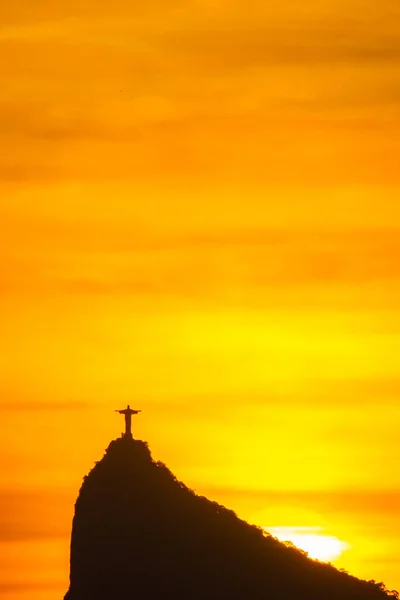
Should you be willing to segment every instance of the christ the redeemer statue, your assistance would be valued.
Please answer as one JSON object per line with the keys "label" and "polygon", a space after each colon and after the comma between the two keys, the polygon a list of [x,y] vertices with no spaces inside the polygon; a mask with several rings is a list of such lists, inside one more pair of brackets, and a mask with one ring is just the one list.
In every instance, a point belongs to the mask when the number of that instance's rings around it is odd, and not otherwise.
{"label": "christ the redeemer statue", "polygon": [[132,415],[137,414],[141,412],[141,410],[134,410],[130,408],[129,404],[126,409],[121,410],[117,410],[114,412],[117,412],[121,414],[124,414],[125,418],[125,430],[124,437],[127,437],[132,438],[131,426],[132,416]]}

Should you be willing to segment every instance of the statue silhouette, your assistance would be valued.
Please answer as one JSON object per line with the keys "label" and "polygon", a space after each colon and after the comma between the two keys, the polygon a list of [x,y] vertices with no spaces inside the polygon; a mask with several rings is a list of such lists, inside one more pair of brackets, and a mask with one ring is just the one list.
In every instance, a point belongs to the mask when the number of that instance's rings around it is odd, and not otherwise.
{"label": "statue silhouette", "polygon": [[114,411],[125,416],[125,430],[124,437],[127,437],[132,438],[131,425],[132,419],[132,415],[137,414],[141,412],[141,410],[135,410],[131,409],[129,404],[128,404],[126,409],[118,410]]}

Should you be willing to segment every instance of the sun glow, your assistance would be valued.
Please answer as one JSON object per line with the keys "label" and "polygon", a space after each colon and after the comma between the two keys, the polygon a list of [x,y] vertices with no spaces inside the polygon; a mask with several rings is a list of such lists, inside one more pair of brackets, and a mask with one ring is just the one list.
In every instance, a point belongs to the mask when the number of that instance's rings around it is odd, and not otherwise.
{"label": "sun glow", "polygon": [[322,528],[316,527],[263,527],[266,531],[278,539],[283,542],[290,542],[300,549],[308,553],[310,558],[317,559],[324,562],[330,562],[338,559],[349,546],[346,542],[340,540],[334,536],[324,534]]}

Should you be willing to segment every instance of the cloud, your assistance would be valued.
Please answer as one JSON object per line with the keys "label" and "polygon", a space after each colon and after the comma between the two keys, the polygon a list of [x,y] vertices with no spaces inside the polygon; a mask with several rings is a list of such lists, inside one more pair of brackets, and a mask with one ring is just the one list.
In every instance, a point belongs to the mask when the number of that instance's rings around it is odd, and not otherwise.
{"label": "cloud", "polygon": [[21,412],[34,411],[59,411],[82,410],[91,407],[91,404],[84,402],[77,401],[65,402],[53,401],[55,402],[37,402],[33,401],[19,402],[4,402],[3,400],[0,404],[0,410],[5,411],[10,411],[14,412],[17,411]]}
{"label": "cloud", "polygon": [[0,403],[0,410],[4,412],[24,412],[63,411],[84,410],[93,406],[93,403],[76,400],[67,401],[63,400],[46,401],[38,400],[34,397],[28,398],[26,393],[21,393],[12,389],[6,388],[3,386],[0,390],[0,394],[1,398]]}
{"label": "cloud", "polygon": [[46,489],[38,491],[8,491],[3,489],[0,495],[0,542],[13,542],[33,540],[44,540],[67,539],[70,531],[70,518],[74,502],[74,492],[52,489]]}
{"label": "cloud", "polygon": [[247,498],[257,500],[258,505],[270,506],[287,505],[295,507],[307,507],[310,511],[314,510],[324,515],[333,514],[362,515],[369,518],[381,520],[384,515],[387,520],[400,520],[398,509],[400,498],[400,489],[374,490],[366,489],[348,490],[344,489],[338,490],[308,490],[304,491],[294,490],[281,491],[277,490],[256,490],[210,487],[206,489],[201,491],[212,497],[217,498],[222,496],[226,498]]}
{"label": "cloud", "polygon": [[[227,153],[230,145],[229,130],[234,129],[238,138],[242,137],[240,119],[248,118],[243,127],[258,146],[256,132],[277,128],[276,114],[285,116],[278,121],[278,129],[290,128],[306,119],[307,128],[314,122],[319,126],[317,113],[324,113],[324,123],[339,124],[340,111],[372,107],[371,119],[379,119],[373,107],[398,103],[399,95],[394,79],[400,55],[399,31],[389,2],[384,2],[379,10],[368,4],[360,14],[357,2],[339,3],[335,9],[326,2],[318,3],[310,1],[285,8],[277,3],[255,3],[250,11],[220,3],[211,11],[206,4],[182,2],[179,10],[163,9],[157,2],[139,10],[125,2],[93,11],[92,2],[79,9],[80,20],[68,18],[73,10],[55,10],[44,21],[40,14],[41,1],[33,3],[38,10],[31,14],[32,25],[21,27],[18,35],[19,11],[10,11],[10,19],[16,22],[2,43],[5,59],[1,67],[8,85],[2,96],[1,137],[5,140],[23,137],[56,145],[82,141],[136,143],[141,147],[158,149],[149,160],[168,147],[171,153],[177,139],[187,147],[189,137],[196,146],[203,131],[215,142],[225,135]],[[207,150],[200,147],[200,155],[206,160]],[[130,148],[138,161],[141,152]],[[161,13],[154,14],[155,5]],[[369,128],[365,118],[362,126]]]}
{"label": "cloud", "polygon": [[[17,245],[14,237],[3,262],[9,266],[3,277],[3,293],[25,289],[38,289],[86,295],[160,295],[172,293],[184,297],[227,297],[240,289],[241,300],[262,299],[267,289],[272,302],[274,290],[308,289],[310,294],[322,287],[325,295],[331,291],[337,294],[339,286],[354,294],[358,296],[362,286],[382,285],[380,300],[383,304],[400,279],[400,236],[397,228],[333,230],[320,231],[307,229],[290,231],[282,229],[244,228],[216,232],[211,229],[184,234],[145,232],[134,224],[116,223],[106,226],[102,223],[88,223],[37,218],[37,226],[19,221],[21,235]],[[377,301],[373,294],[369,301]]]}

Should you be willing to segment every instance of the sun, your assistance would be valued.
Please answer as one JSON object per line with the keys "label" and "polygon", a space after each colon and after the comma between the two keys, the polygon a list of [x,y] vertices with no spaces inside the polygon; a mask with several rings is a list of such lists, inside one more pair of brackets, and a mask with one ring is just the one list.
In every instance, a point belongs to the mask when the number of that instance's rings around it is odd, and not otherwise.
{"label": "sun", "polygon": [[308,553],[309,557],[324,562],[331,562],[339,558],[346,549],[350,546],[345,542],[332,535],[327,535],[323,533],[323,529],[318,527],[263,527],[266,531],[278,539],[283,542],[290,542],[300,549]]}

